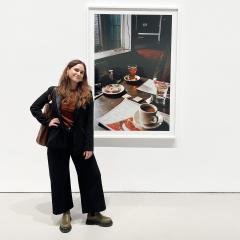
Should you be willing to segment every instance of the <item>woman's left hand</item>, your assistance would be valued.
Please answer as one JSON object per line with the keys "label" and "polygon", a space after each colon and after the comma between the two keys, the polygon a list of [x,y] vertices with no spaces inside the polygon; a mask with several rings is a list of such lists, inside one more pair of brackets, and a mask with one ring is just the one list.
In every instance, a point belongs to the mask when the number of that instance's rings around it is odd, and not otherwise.
{"label": "woman's left hand", "polygon": [[93,155],[93,151],[84,151],[83,156],[86,158],[84,159],[88,159]]}

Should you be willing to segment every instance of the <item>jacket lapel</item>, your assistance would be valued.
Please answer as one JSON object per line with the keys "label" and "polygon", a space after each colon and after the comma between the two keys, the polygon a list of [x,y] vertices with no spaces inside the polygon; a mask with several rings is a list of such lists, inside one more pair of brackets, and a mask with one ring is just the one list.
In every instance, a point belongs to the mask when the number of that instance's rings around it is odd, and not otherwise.
{"label": "jacket lapel", "polygon": [[74,115],[74,121],[75,123],[79,116],[80,109],[77,107],[74,111],[73,115],[74,113],[73,117]]}
{"label": "jacket lapel", "polygon": [[61,96],[56,94],[56,102],[58,115],[61,116]]}

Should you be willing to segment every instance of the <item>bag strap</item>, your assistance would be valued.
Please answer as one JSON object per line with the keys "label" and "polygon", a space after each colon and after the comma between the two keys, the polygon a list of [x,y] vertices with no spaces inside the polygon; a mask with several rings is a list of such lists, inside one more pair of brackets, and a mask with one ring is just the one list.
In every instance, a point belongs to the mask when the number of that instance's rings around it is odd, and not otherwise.
{"label": "bag strap", "polygon": [[56,90],[56,87],[54,87],[52,91],[48,96],[48,104],[51,100],[52,102],[52,97]]}

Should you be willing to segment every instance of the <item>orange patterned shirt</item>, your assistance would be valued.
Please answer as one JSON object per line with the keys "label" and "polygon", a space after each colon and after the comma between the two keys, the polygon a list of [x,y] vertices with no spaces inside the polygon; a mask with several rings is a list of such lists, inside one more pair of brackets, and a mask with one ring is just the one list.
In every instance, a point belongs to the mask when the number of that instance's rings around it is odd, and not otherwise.
{"label": "orange patterned shirt", "polygon": [[64,100],[62,101],[61,106],[61,112],[64,124],[68,127],[72,127],[74,123],[74,115],[73,115],[76,105],[76,91],[72,91],[71,95],[70,96],[70,101],[68,102],[64,102]]}

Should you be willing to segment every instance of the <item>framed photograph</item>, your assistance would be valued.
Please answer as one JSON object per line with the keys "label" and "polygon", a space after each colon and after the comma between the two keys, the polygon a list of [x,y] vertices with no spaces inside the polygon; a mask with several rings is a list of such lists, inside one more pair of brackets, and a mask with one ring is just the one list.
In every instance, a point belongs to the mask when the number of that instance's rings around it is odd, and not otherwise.
{"label": "framed photograph", "polygon": [[94,131],[95,139],[127,139],[131,138],[138,139],[175,139],[176,72],[177,58],[177,34],[178,8],[171,8],[152,6],[153,7],[105,6],[88,5],[88,12],[88,72],[90,84],[93,86],[94,100]]}

